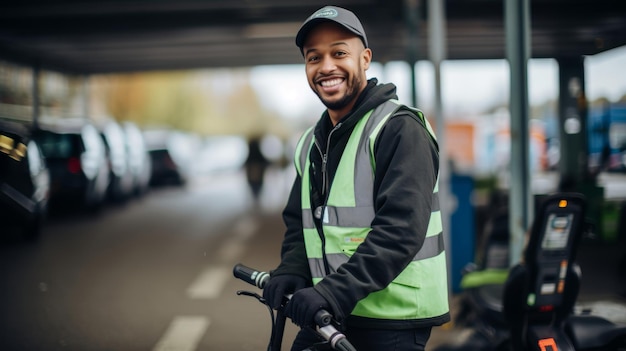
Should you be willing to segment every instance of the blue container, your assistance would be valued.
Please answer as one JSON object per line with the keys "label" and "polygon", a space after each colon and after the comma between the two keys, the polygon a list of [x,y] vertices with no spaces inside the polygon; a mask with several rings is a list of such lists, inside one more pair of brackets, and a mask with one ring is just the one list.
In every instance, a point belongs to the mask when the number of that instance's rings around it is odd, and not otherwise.
{"label": "blue container", "polygon": [[447,249],[450,250],[450,271],[452,292],[457,293],[461,291],[460,284],[462,277],[463,268],[469,263],[474,262],[475,246],[475,229],[474,208],[472,204],[472,195],[474,188],[474,182],[473,178],[469,176],[452,174],[450,179],[452,196],[454,196],[456,205],[450,216],[450,242]]}

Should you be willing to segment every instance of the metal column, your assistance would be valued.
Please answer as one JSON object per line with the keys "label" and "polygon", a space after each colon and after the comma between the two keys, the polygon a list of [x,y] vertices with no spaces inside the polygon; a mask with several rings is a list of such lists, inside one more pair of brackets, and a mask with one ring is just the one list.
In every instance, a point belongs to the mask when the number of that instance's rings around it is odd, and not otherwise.
{"label": "metal column", "polygon": [[559,131],[560,149],[559,172],[560,176],[558,190],[566,192],[580,192],[586,197],[587,207],[587,216],[595,225],[595,233],[600,237],[604,237],[603,211],[605,199],[605,189],[597,183],[597,175],[590,172],[588,165],[589,154],[588,149],[588,136],[587,132],[588,106],[585,92],[584,57],[571,57],[567,58],[557,58],[559,69]]}
{"label": "metal column", "polygon": [[408,30],[407,56],[407,60],[410,66],[411,78],[411,98],[412,106],[418,107],[416,70],[418,43],[419,45],[418,34],[420,11],[420,0],[404,0],[406,25]]}
{"label": "metal column", "polygon": [[33,128],[38,128],[38,126],[40,115],[40,87],[39,83],[40,79],[40,69],[38,65],[33,66],[32,75],[32,118]]}
{"label": "metal column", "polygon": [[[443,115],[443,110],[441,88],[441,64],[445,59],[447,54],[446,49],[446,40],[445,13],[444,2],[437,0],[428,0],[429,51],[429,56],[434,68],[434,108],[435,126],[439,148],[439,165],[440,169],[439,176],[439,193],[442,210],[442,219],[444,239],[446,243],[448,266],[452,267],[451,249],[450,220],[450,216],[454,209],[450,208],[451,200],[451,187],[450,172],[447,155],[445,131],[445,123]],[[448,286],[453,286],[455,282],[451,282]],[[449,281],[452,278],[449,271]]]}
{"label": "metal column", "polygon": [[505,9],[506,43],[506,53],[510,68],[510,124],[511,146],[510,177],[509,212],[510,224],[509,262],[511,266],[519,262],[523,251],[525,234],[529,227],[533,216],[533,199],[530,179],[529,162],[529,136],[528,117],[529,113],[528,82],[528,61],[530,57],[530,0],[503,0]]}
{"label": "metal column", "polygon": [[580,58],[558,58],[559,72],[559,127],[560,153],[559,170],[560,177],[559,189],[565,191],[576,190],[587,177],[587,160],[588,156],[587,147],[586,129],[587,106],[584,88],[584,59]]}

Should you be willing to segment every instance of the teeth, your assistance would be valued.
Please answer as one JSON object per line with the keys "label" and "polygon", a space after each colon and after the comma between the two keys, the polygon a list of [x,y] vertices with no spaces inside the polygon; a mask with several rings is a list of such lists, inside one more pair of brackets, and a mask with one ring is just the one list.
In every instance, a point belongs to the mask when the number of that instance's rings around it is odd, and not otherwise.
{"label": "teeth", "polygon": [[324,87],[328,87],[340,84],[342,81],[343,80],[338,78],[336,79],[335,79],[323,81],[320,84]]}

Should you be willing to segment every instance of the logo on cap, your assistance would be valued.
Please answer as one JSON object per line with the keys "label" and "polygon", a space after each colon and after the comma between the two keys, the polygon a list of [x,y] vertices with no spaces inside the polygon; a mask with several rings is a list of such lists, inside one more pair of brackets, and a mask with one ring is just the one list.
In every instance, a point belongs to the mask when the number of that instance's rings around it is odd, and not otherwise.
{"label": "logo on cap", "polygon": [[324,8],[314,13],[311,17],[311,19],[316,18],[333,18],[338,16],[338,12],[334,9],[330,8]]}

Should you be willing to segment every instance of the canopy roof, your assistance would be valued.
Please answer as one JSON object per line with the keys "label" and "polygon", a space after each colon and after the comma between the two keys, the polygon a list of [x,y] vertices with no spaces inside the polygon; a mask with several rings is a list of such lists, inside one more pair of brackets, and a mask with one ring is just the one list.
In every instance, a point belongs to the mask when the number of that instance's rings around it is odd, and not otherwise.
{"label": "canopy roof", "polygon": [[[295,34],[304,18],[327,3],[316,0],[91,0],[33,0],[0,3],[0,60],[7,60],[68,73],[82,74],[217,67],[232,67],[280,64],[302,63],[302,58],[294,43]],[[538,58],[574,57],[599,53],[626,44],[626,2],[611,0],[532,0],[531,5],[531,56]],[[505,57],[505,30],[503,0],[446,0],[447,29],[447,58],[452,59],[488,59]],[[353,10],[362,20],[376,61],[406,60],[409,41],[415,42],[417,59],[427,59],[428,31],[426,1],[415,0],[421,7],[415,39],[411,40],[405,8],[411,0],[337,0],[333,4]]]}

